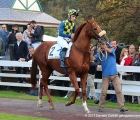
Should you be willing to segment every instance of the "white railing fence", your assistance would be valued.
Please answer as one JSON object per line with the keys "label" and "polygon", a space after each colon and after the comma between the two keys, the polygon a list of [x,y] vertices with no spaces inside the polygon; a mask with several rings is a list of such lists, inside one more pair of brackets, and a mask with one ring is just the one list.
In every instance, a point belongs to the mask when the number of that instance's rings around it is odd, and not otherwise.
{"label": "white railing fence", "polygon": [[[122,80],[122,76],[124,72],[133,72],[140,73],[140,67],[136,66],[119,66],[118,64],[117,69],[121,75],[120,79],[122,87],[122,91],[123,95],[129,95],[136,96],[140,96],[140,82],[138,81],[130,81]],[[0,60],[0,66],[6,66],[23,67],[31,67],[31,62],[22,62],[14,61]],[[31,84],[16,83],[12,82],[0,82],[0,86],[8,86],[25,87],[31,87]],[[0,76],[3,77],[11,77],[16,78],[20,77],[25,78],[30,78],[30,74],[21,74],[5,73],[0,73]],[[74,91],[74,88],[72,87],[66,87],[58,86],[48,85],[49,89],[59,90],[63,90]],[[69,77],[51,76],[50,75],[49,79],[58,80],[70,81]],[[108,90],[107,93],[110,94],[115,94],[114,90]],[[94,82],[101,83],[102,81],[101,79],[97,79],[95,78]],[[99,89],[94,90],[98,93],[99,93],[102,91]],[[39,72],[38,78],[41,78],[41,73]],[[79,80],[81,79],[77,78],[78,81],[81,81]]]}

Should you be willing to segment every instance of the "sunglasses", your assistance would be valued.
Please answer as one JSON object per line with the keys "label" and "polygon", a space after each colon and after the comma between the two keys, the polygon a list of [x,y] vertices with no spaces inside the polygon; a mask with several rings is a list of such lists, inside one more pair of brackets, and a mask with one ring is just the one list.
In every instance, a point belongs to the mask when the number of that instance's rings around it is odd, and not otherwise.
{"label": "sunglasses", "polygon": [[5,28],[7,27],[3,27],[1,28]]}

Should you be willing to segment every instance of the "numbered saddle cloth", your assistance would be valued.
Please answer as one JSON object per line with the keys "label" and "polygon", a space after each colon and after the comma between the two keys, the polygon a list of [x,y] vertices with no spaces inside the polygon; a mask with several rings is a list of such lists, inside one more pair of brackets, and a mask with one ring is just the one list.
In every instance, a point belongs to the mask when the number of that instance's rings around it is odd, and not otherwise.
{"label": "numbered saddle cloth", "polygon": [[[58,44],[54,44],[50,49],[48,56],[48,59],[60,59],[60,52],[61,48]],[[66,56],[64,57],[69,57],[71,47],[73,43],[71,41],[68,45],[68,49],[66,53]]]}

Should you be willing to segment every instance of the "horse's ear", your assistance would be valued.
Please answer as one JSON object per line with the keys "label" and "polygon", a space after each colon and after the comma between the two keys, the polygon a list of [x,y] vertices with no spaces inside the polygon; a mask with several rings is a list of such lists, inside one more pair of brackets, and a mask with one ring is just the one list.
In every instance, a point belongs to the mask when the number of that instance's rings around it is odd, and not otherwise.
{"label": "horse's ear", "polygon": [[92,16],[92,21],[94,21],[95,20]]}
{"label": "horse's ear", "polygon": [[91,23],[90,22],[87,18],[87,23]]}

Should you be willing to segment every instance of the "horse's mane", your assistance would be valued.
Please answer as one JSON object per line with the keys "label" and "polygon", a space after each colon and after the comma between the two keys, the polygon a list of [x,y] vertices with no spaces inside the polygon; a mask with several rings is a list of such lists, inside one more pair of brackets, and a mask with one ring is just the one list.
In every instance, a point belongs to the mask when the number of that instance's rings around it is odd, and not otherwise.
{"label": "horse's mane", "polygon": [[72,41],[73,41],[73,43],[77,40],[78,36],[80,33],[83,27],[85,26],[86,22],[85,22],[81,24],[77,27],[77,28],[75,32],[75,33],[74,37]]}

